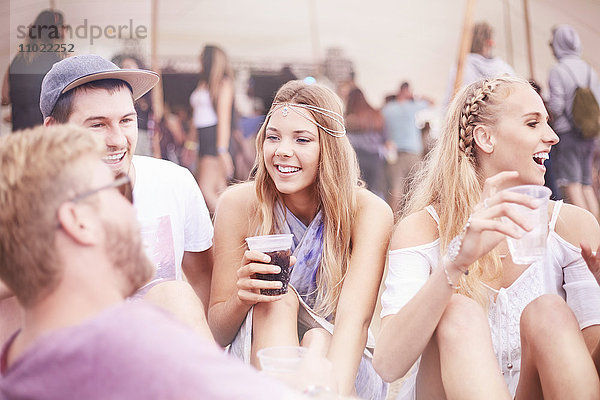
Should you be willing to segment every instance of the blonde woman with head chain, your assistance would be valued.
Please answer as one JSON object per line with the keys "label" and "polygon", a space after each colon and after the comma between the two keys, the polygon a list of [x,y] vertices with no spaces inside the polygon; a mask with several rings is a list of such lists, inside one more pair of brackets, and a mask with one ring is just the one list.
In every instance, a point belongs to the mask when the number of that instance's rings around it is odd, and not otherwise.
{"label": "blonde woman with head chain", "polygon": [[[309,85],[299,81],[291,81],[280,88],[265,121],[257,135],[257,154],[252,181],[229,188],[220,198],[215,217],[215,265],[213,275],[209,321],[216,340],[223,346],[231,344],[231,352],[257,366],[256,351],[266,347],[282,345],[308,346],[316,341],[324,344],[320,352],[332,363],[334,379],[330,389],[342,395],[357,395],[362,398],[385,399],[386,386],[372,368],[368,330],[372,316],[383,271],[393,220],[391,210],[384,201],[362,187],[355,154],[346,136],[340,99],[330,90],[318,84]],[[257,251],[245,251],[244,239],[249,236],[292,232],[294,244],[292,250],[296,261],[291,273],[290,290],[284,295],[268,296],[260,293],[260,289],[278,289],[282,283],[256,279],[256,273],[278,273],[279,267],[267,264],[269,257]]]}

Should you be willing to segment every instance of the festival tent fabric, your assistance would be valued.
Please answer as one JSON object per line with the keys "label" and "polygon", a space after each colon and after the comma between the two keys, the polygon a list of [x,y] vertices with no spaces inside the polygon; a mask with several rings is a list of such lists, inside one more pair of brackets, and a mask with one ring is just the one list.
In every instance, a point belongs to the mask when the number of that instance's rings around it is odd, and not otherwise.
{"label": "festival tent fabric", "polygon": [[[352,62],[357,84],[363,88],[372,105],[381,106],[385,95],[394,92],[403,79],[412,82],[415,91],[441,101],[445,91],[451,67],[456,64],[461,36],[466,0],[425,0],[421,1],[393,0],[299,0],[295,1],[265,0],[254,1],[238,0],[217,1],[213,0],[64,0],[46,1],[24,0],[3,0],[0,6],[2,36],[7,39],[0,42],[0,69],[4,71],[22,43],[18,29],[31,24],[40,11],[52,6],[64,13],[66,24],[79,29],[79,35],[72,34],[66,41],[74,45],[75,53],[93,52],[109,58],[118,53],[127,51],[139,53],[149,64],[153,48],[160,66],[192,72],[197,70],[199,52],[205,44],[216,44],[225,49],[236,67],[257,65],[278,68],[287,63],[291,65],[312,65],[322,62],[330,48],[338,49]],[[548,45],[552,27],[560,23],[572,24],[581,36],[584,59],[600,72],[600,0],[477,0],[475,8],[474,22],[487,21],[494,28],[496,45],[494,54],[512,63],[515,71],[524,78],[530,78],[525,34],[524,3],[528,3],[531,28],[535,79],[545,90],[549,70],[555,61]],[[119,26],[128,26],[122,32],[122,39],[112,38]],[[137,29],[138,39],[132,41],[126,35]],[[156,11],[155,24],[152,18],[153,5]],[[152,46],[153,36],[157,43]]]}

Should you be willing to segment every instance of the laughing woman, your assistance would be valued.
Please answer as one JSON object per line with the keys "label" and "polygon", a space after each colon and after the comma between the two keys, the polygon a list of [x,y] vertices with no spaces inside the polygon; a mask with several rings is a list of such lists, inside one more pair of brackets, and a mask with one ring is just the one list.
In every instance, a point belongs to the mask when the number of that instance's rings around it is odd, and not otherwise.
{"label": "laughing woman", "polygon": [[[256,352],[262,348],[281,345],[306,345],[318,335],[319,341],[327,343],[322,353],[332,362],[335,379],[335,390],[342,395],[357,394],[362,398],[385,399],[386,386],[372,368],[368,340],[368,329],[374,310],[392,228],[392,212],[383,200],[361,187],[356,157],[346,136],[340,99],[330,90],[318,84],[310,85],[292,80],[280,89],[257,137],[257,153],[253,180],[230,188],[220,198],[215,219],[215,258],[209,314],[210,325],[218,342],[224,346],[232,343],[232,351],[247,362],[257,365]],[[279,288],[280,283],[255,279],[255,273],[278,273],[278,267],[265,263],[269,257],[255,251],[245,251],[244,239],[249,236],[292,232],[294,236],[293,254],[297,260],[292,271],[290,284],[295,288],[284,295],[274,296],[260,295],[260,289]]]}
{"label": "laughing woman", "polygon": [[568,399],[600,399],[600,385],[590,354],[599,337],[600,319],[600,292],[577,247],[582,239],[596,247],[600,241],[600,229],[593,216],[583,209],[551,201],[549,208],[549,231],[545,258],[528,265],[515,264],[508,251],[506,237],[520,237],[518,226],[528,231],[532,229],[509,205],[514,202],[533,209],[537,206],[530,197],[501,190],[515,185],[544,183],[544,161],[558,138],[547,123],[548,115],[540,97],[525,80],[503,77],[472,84],[459,93],[451,105],[443,133],[425,164],[392,239],[385,293],[382,298],[382,326],[373,364],[387,381],[402,377],[420,357],[419,371],[408,378],[399,398],[498,399]]}

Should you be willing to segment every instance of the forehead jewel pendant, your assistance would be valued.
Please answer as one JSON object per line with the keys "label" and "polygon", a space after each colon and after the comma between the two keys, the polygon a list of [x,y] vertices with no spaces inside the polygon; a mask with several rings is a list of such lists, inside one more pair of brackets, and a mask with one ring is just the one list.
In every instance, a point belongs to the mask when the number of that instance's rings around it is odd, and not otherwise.
{"label": "forehead jewel pendant", "polygon": [[287,116],[289,112],[289,108],[287,104],[283,107],[282,112],[282,116],[285,117]]}

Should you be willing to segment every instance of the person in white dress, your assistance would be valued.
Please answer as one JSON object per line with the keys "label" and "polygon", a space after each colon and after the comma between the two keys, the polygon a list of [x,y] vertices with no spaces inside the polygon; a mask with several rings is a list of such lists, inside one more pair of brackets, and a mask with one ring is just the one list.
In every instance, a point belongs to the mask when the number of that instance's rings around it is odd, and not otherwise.
{"label": "person in white dress", "polygon": [[508,251],[506,236],[516,238],[533,227],[509,206],[514,203],[533,208],[538,207],[533,198],[502,190],[515,185],[544,183],[545,161],[551,148],[560,140],[548,124],[548,115],[541,98],[524,79],[506,77],[476,81],[461,91],[451,104],[442,135],[419,173],[392,238],[385,292],[382,297],[382,325],[374,356],[374,367],[384,380],[393,381],[409,373],[398,398],[477,399],[600,398],[600,382],[590,354],[598,342],[600,326],[600,288],[583,260],[578,245],[584,240],[594,249],[600,244],[600,228],[594,217],[582,208],[550,201],[546,258],[529,265],[515,264]]}

